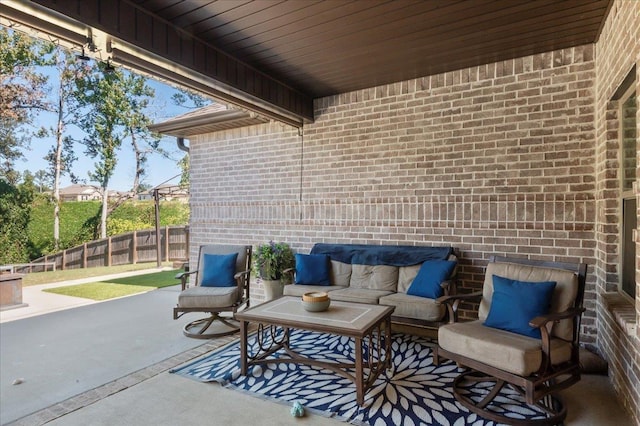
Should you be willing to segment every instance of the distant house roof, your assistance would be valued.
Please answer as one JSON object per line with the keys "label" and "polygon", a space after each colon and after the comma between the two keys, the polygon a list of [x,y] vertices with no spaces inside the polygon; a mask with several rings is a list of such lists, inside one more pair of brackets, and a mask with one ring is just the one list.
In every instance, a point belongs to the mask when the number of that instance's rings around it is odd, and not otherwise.
{"label": "distant house roof", "polygon": [[99,188],[95,186],[91,185],[73,184],[67,187],[61,188],[59,190],[60,195],[75,195],[92,194],[99,190]]}
{"label": "distant house roof", "polygon": [[256,114],[228,107],[218,103],[213,103],[200,109],[188,112],[160,123],[155,123],[148,128],[155,132],[173,136],[187,138],[194,135],[202,134],[265,123],[269,120]]}

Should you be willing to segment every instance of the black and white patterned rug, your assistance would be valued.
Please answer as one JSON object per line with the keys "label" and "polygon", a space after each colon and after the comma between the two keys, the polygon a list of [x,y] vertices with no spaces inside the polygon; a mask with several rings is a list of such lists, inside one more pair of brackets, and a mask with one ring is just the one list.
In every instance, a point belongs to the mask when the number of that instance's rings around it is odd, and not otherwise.
{"label": "black and white patterned rug", "polygon": [[[394,334],[392,345],[392,368],[378,378],[373,387],[366,393],[364,406],[360,407],[356,402],[355,385],[350,381],[326,369],[291,363],[265,364],[251,368],[247,376],[240,376],[240,350],[238,340],[200,359],[171,372],[203,382],[218,382],[224,386],[291,406],[295,402],[299,402],[307,410],[357,425],[403,425],[463,425],[488,426],[496,423],[471,413],[456,401],[451,388],[453,380],[460,372],[454,362],[446,361],[439,366],[433,365],[432,352],[433,342],[421,337],[403,334]],[[304,331],[291,331],[291,348],[307,357],[338,362],[353,362],[353,340],[344,337]],[[512,391],[500,398],[500,413],[518,419],[543,417],[537,409],[526,406],[518,393]],[[469,390],[473,399],[480,398],[488,392],[481,384]],[[279,352],[271,357],[282,356]]]}

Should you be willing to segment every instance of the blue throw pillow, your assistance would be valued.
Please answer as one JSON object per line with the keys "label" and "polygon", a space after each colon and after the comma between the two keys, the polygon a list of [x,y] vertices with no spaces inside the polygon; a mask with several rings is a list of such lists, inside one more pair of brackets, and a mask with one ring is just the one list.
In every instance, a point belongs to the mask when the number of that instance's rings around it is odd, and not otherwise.
{"label": "blue throw pillow", "polygon": [[541,338],[541,330],[529,326],[529,322],[537,316],[544,315],[548,313],[553,293],[557,283],[552,281],[542,282],[524,282],[493,275],[493,285],[494,289],[489,313],[484,323],[487,326],[504,330],[535,338]]}
{"label": "blue throw pillow", "polygon": [[318,285],[330,285],[330,260],[329,256],[322,254],[311,254],[307,255],[303,254],[295,254],[296,271],[295,280],[295,284]]}
{"label": "blue throw pillow", "polygon": [[226,255],[206,254],[203,255],[203,264],[200,272],[202,275],[200,285],[204,287],[230,287],[238,285],[234,277],[236,269],[236,262],[238,253],[234,253]]}
{"label": "blue throw pillow", "polygon": [[431,261],[425,261],[407,291],[407,294],[417,296],[428,298],[435,299],[443,295],[444,291],[440,284],[450,277],[456,265],[456,261],[436,260]]}

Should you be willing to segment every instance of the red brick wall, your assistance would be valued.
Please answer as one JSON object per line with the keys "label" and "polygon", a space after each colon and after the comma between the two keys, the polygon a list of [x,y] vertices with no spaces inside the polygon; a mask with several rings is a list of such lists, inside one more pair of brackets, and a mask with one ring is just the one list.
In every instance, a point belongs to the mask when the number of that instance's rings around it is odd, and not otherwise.
{"label": "red brick wall", "polygon": [[[640,291],[637,286],[635,303],[618,293],[620,250],[620,218],[621,214],[620,191],[620,148],[618,136],[617,104],[613,96],[635,63],[636,67],[635,87],[636,94],[640,96],[640,1],[615,1],[596,45],[596,72],[597,76],[596,105],[596,163],[597,173],[596,178],[597,240],[596,266],[598,301],[598,346],[609,362],[609,376],[621,400],[633,415],[636,423],[640,423],[640,336],[637,323],[640,312]],[[640,258],[636,257],[636,282],[640,285]],[[640,240],[636,240],[637,253],[640,253]],[[636,121],[640,125],[640,109]],[[636,181],[636,194],[638,194],[638,181]]]}
{"label": "red brick wall", "polygon": [[[198,244],[216,241],[258,244],[272,239],[286,241],[299,250],[308,251],[314,242],[344,242],[435,245],[451,245],[461,250],[461,286],[468,288],[480,287],[487,258],[492,254],[527,256],[540,259],[588,262],[592,273],[595,262],[595,192],[596,188],[594,114],[595,65],[592,45],[586,45],[315,100],[315,123],[305,126],[301,136],[296,129],[274,124],[203,136],[192,140],[192,257]],[[583,332],[585,341],[595,342],[595,274],[590,273]]]}

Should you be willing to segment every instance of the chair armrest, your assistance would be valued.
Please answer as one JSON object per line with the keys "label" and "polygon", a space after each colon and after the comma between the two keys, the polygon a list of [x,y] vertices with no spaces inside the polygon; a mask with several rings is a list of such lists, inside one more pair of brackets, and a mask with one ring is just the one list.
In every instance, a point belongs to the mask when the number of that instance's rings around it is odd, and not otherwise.
{"label": "chair armrest", "polygon": [[478,299],[482,297],[482,291],[470,293],[464,294],[447,295],[439,297],[435,301],[436,305],[444,304],[447,308],[449,319],[449,323],[453,323],[457,322],[457,315],[459,304],[463,301],[470,301]]}
{"label": "chair armrest", "polygon": [[234,275],[234,278],[236,281],[246,275],[250,273],[249,269],[244,271],[238,272]]}
{"label": "chair armrest", "polygon": [[482,296],[482,292],[478,290],[477,292],[462,294],[449,295],[441,296],[435,300],[436,304],[446,304],[453,303],[457,300],[471,300],[476,299]]}
{"label": "chair armrest", "polygon": [[454,284],[452,280],[445,280],[440,283],[440,286],[443,290],[445,296],[447,296],[456,293],[451,290],[454,288]]}
{"label": "chair armrest", "polygon": [[[552,365],[551,358],[551,336],[548,329],[545,325],[551,322],[557,322],[561,320],[579,317],[586,309],[584,308],[572,308],[565,311],[536,317],[529,322],[529,326],[539,329],[541,333],[541,347],[543,354],[538,372],[539,373],[546,373]],[[574,333],[573,341],[574,345],[573,350],[577,350],[577,342],[575,332]]]}
{"label": "chair armrest", "polygon": [[587,309],[583,308],[573,308],[562,312],[556,313],[540,316],[534,318],[529,322],[529,326],[536,328],[540,328],[550,322],[556,322],[561,320],[579,316]]}
{"label": "chair armrest", "polygon": [[282,271],[283,278],[286,277],[288,278],[284,281],[284,284],[291,284],[295,282],[295,271],[296,271],[295,267],[291,267],[293,268],[288,268]]}
{"label": "chair armrest", "polygon": [[175,279],[177,279],[181,280],[181,284],[182,290],[186,290],[186,284],[188,276],[189,276],[198,272],[198,270],[193,270],[193,271],[178,273],[175,277]]}

